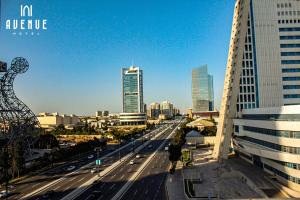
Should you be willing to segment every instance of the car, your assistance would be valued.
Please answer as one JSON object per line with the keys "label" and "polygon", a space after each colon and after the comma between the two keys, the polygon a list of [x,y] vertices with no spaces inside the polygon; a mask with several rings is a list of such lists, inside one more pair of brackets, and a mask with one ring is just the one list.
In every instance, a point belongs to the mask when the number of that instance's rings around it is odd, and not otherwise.
{"label": "car", "polygon": [[72,165],[70,166],[66,169],[67,171],[71,171],[75,169],[75,166]]}
{"label": "car", "polygon": [[54,191],[52,190],[48,191],[41,197],[44,199],[51,199],[53,197],[54,193]]}
{"label": "car", "polygon": [[94,158],[94,155],[90,155],[89,154],[88,159],[90,159]]}
{"label": "car", "polygon": [[9,191],[4,190],[0,192],[0,198],[7,197],[9,195],[10,195],[11,192]]}
{"label": "car", "polygon": [[142,155],[138,154],[137,153],[136,158],[141,158],[141,156]]}
{"label": "car", "polygon": [[165,148],[165,151],[168,151],[169,149],[169,147],[167,145]]}
{"label": "car", "polygon": [[96,168],[92,168],[94,169],[90,169],[92,170],[89,172],[94,173],[98,170]]}
{"label": "car", "polygon": [[133,165],[134,164],[134,160],[130,160],[130,165]]}

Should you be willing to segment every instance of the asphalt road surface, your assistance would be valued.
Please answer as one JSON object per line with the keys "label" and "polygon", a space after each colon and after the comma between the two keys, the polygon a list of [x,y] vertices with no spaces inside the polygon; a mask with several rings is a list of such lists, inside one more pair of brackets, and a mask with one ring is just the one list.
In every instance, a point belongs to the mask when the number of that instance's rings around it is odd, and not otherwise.
{"label": "asphalt road surface", "polygon": [[[95,152],[92,159],[89,159],[87,155],[77,160],[75,160],[65,165],[60,166],[49,170],[45,172],[35,176],[27,178],[16,184],[15,183],[15,188],[11,190],[12,194],[8,199],[20,199],[29,194],[40,189],[40,191],[25,199],[48,199],[43,197],[47,191],[54,191],[54,195],[52,199],[60,199],[85,182],[96,175],[89,172],[95,166],[94,164],[89,166],[83,167],[88,164],[95,162],[96,156]],[[119,159],[119,153],[118,151],[111,155],[107,157],[101,162],[105,163],[103,164],[100,170],[102,170],[108,166],[115,162]],[[131,152],[132,152],[132,145],[129,145],[120,151],[121,158]],[[139,138],[135,140],[135,148],[145,142],[143,139]],[[105,150],[100,153],[100,157],[108,154],[110,150]],[[151,132],[151,133],[156,133],[164,127],[162,126]],[[74,166],[75,168],[69,171],[67,170],[70,166]],[[126,144],[121,145],[125,146]]]}
{"label": "asphalt road surface", "polygon": [[[78,200],[94,200],[92,199],[104,200],[111,199],[124,185],[133,174],[138,170],[141,165],[166,139],[170,134],[175,127],[175,123],[172,127],[167,129],[163,134],[151,143],[151,147],[147,146],[138,153],[141,157],[137,158],[134,156],[121,165],[116,168],[108,175],[102,178],[96,183],[91,187],[75,199]],[[169,163],[168,157],[168,153],[163,149],[157,153],[153,159],[149,162],[139,178],[133,184],[125,195],[123,199],[143,199],[147,196],[148,199],[166,199],[164,194],[164,186],[163,186],[167,171],[167,167]],[[134,160],[134,164],[130,164],[130,160]],[[165,142],[167,146],[170,142]]]}

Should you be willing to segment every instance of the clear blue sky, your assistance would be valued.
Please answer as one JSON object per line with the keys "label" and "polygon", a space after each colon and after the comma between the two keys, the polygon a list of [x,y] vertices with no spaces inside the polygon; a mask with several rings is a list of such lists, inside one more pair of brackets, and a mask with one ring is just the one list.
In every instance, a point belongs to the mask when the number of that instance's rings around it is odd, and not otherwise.
{"label": "clear blue sky", "polygon": [[[27,73],[19,76],[15,82],[15,89],[17,96],[27,104],[36,113],[45,111],[52,112],[83,114],[93,114],[97,110],[108,110],[112,112],[121,112],[121,67],[129,66],[133,62],[144,70],[144,101],[149,105],[152,101],[160,102],[164,100],[169,100],[184,111],[191,106],[191,69],[204,64],[208,64],[210,74],[214,75],[215,105],[219,107],[223,86],[234,4],[234,0],[83,0],[2,0],[2,5],[0,39],[0,60],[10,62],[15,56],[24,56],[30,63],[30,68]],[[33,18],[47,18],[47,29],[38,36],[15,36],[3,28],[6,18],[18,18],[21,4],[29,3],[33,5]]]}

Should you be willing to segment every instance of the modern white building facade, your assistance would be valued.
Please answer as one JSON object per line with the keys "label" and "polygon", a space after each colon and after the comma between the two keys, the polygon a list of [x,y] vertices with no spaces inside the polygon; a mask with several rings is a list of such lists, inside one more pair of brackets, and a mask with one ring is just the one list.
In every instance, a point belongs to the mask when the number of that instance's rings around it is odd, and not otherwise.
{"label": "modern white building facade", "polygon": [[296,0],[236,0],[229,51],[222,103],[220,114],[220,119],[216,141],[216,147],[214,153],[215,158],[227,158],[230,142],[232,135],[235,149],[244,159],[253,164],[276,176],[281,183],[295,190],[300,191],[300,102],[300,1]]}
{"label": "modern white building facade", "polygon": [[245,40],[242,68],[242,73],[240,79],[240,93],[238,97],[238,110],[261,107],[273,107],[285,105],[291,105],[300,104],[300,1],[290,0],[250,0],[250,5],[247,34]]}
{"label": "modern white building facade", "polygon": [[234,120],[234,133],[233,142],[235,150],[237,151],[241,158],[263,169],[269,173],[276,176],[281,183],[295,190],[300,191],[300,105],[294,105],[292,106],[288,106],[268,108],[247,109],[242,111],[239,117]]}

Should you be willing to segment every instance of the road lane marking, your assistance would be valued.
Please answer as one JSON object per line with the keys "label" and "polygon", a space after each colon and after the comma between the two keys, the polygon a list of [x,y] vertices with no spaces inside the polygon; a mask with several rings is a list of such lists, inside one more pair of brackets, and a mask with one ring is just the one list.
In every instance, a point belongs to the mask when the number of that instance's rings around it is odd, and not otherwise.
{"label": "road lane marking", "polygon": [[37,183],[33,185],[30,187],[33,188],[36,186],[40,184],[41,183]]}
{"label": "road lane marking", "polygon": [[91,196],[90,194],[85,200],[89,200]]}
{"label": "road lane marking", "polygon": [[138,190],[135,190],[134,195],[135,196],[137,194]]}
{"label": "road lane marking", "polygon": [[62,186],[60,186],[60,185],[56,187],[52,190],[56,190],[60,188]]}
{"label": "road lane marking", "polygon": [[103,195],[102,195],[97,199],[100,200],[103,198]]}
{"label": "road lane marking", "polygon": [[106,183],[104,183],[99,187],[102,188],[104,187]]}
{"label": "road lane marking", "polygon": [[71,186],[72,187],[72,185],[70,185],[70,186],[66,187],[64,191],[68,190]]}
{"label": "road lane marking", "polygon": [[85,180],[85,177],[83,177],[77,181],[77,183],[81,182],[84,178]]}
{"label": "road lane marking", "polygon": [[117,184],[114,184],[108,189],[112,190],[115,186]]}

